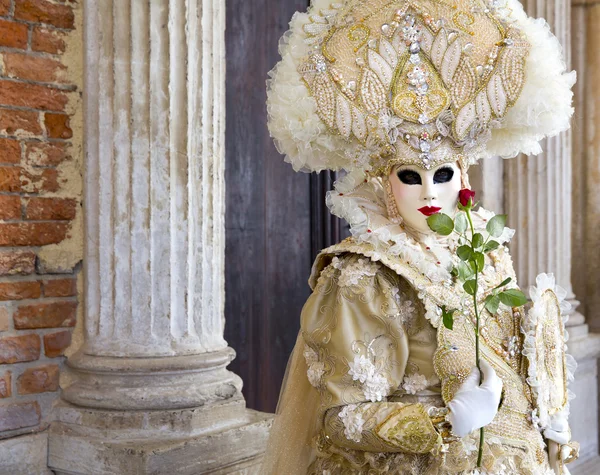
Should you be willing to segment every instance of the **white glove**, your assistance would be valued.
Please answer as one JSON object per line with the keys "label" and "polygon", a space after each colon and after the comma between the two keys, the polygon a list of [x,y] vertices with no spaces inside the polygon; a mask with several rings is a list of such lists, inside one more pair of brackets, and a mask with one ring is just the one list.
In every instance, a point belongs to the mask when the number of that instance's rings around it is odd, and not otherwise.
{"label": "white glove", "polygon": [[452,432],[457,436],[462,438],[475,430],[485,426],[492,422],[498,411],[503,384],[502,380],[497,376],[494,370],[488,362],[481,359],[481,371],[484,377],[484,382],[480,386],[481,376],[478,368],[474,367],[471,373],[458,390],[453,400],[448,403],[450,414],[446,417],[452,425]]}
{"label": "white glove", "polygon": [[564,464],[573,454],[574,449],[568,445],[571,439],[571,434],[568,422],[568,413],[566,409],[551,416],[550,425],[543,432],[544,437],[549,440],[548,444],[549,450],[549,460],[551,466],[557,474],[566,475],[570,475],[570,472]]}
{"label": "white glove", "polygon": [[551,416],[550,425],[544,430],[543,434],[545,438],[554,441],[561,445],[567,444],[571,439],[571,435],[568,420],[568,415],[565,409]]}

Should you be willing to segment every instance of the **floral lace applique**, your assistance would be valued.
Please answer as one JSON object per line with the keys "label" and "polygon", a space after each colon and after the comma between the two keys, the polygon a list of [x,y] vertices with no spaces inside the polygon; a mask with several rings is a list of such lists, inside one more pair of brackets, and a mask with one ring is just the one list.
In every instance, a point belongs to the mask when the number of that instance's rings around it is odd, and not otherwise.
{"label": "floral lace applique", "polygon": [[396,287],[392,289],[392,294],[395,301],[397,305],[398,311],[396,315],[404,325],[411,326],[414,322],[417,316],[417,310],[414,304],[408,297],[405,293],[402,292]]}
{"label": "floral lace applique", "polygon": [[478,451],[478,445],[475,440],[471,437],[467,436],[468,437],[465,437],[460,440],[462,444],[464,452],[465,452],[467,456],[469,456],[473,453]]}
{"label": "floral lace applique", "polygon": [[338,282],[339,287],[349,287],[358,285],[361,278],[366,277],[372,277],[376,275],[380,268],[379,264],[365,258],[362,258],[342,268]]}
{"label": "floral lace applique", "polygon": [[310,346],[306,345],[303,352],[307,365],[308,365],[307,376],[310,383],[313,387],[318,388],[321,384],[321,380],[325,372],[325,367],[324,363],[319,361],[319,356]]}
{"label": "floral lace applique", "polygon": [[427,377],[421,374],[415,373],[414,374],[406,375],[404,379],[402,387],[408,394],[416,394],[421,391],[425,389],[429,386],[429,381]]}
{"label": "floral lace applique", "polygon": [[365,422],[358,406],[354,404],[344,406],[338,415],[344,426],[344,433],[347,439],[356,442],[361,442],[363,426]]}
{"label": "floral lace applique", "polygon": [[342,261],[338,257],[334,257],[331,262],[321,273],[319,278],[319,282],[328,280],[332,278],[335,274],[337,270],[342,270]]}
{"label": "floral lace applique", "polygon": [[365,398],[373,402],[378,402],[388,395],[389,390],[391,386],[389,382],[379,371],[369,358],[362,355],[355,357],[354,362],[349,363],[350,368],[348,373],[354,381],[358,381],[362,384],[362,388]]}

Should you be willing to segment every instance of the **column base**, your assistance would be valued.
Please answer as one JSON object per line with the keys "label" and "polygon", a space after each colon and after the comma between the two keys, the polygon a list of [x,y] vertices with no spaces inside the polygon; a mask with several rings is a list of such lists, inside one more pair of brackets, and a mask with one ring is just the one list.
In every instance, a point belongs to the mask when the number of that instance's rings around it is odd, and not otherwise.
{"label": "column base", "polygon": [[135,358],[94,356],[79,352],[68,359],[67,364],[68,372],[61,381],[62,399],[78,406],[118,410],[165,410],[198,407],[215,401],[229,399],[241,392],[242,382],[238,376],[226,369],[235,356],[235,351],[229,347],[222,350],[201,354],[184,356]]}
{"label": "column base", "polygon": [[571,412],[569,420],[571,426],[573,439],[581,444],[580,459],[567,467],[573,475],[590,475],[598,472],[598,465],[593,464],[599,461],[598,452],[599,448],[598,441],[599,428],[598,423],[598,359],[600,355],[600,334],[594,333],[588,333],[588,325],[580,325],[567,328],[570,335],[568,343],[569,352],[577,361],[578,367],[575,373],[575,379],[570,387],[576,397],[571,404]]}
{"label": "column base", "polygon": [[55,409],[55,419],[50,425],[48,466],[58,474],[80,475],[131,474],[141,475],[175,473],[179,475],[219,474],[259,474],[262,460],[273,415],[246,410],[243,398],[239,397],[191,409],[163,411],[117,411],[83,408],[61,401]]}

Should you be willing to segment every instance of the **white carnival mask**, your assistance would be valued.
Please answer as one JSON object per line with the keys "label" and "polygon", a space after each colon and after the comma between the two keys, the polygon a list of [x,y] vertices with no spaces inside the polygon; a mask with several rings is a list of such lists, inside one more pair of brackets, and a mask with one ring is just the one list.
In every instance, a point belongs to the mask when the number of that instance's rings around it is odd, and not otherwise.
{"label": "white carnival mask", "polygon": [[455,215],[459,192],[461,188],[461,171],[457,163],[445,163],[429,170],[424,169],[414,165],[403,165],[395,168],[389,176],[391,188],[398,212],[407,226],[421,233],[432,233],[427,222],[427,217],[440,212],[452,217]]}

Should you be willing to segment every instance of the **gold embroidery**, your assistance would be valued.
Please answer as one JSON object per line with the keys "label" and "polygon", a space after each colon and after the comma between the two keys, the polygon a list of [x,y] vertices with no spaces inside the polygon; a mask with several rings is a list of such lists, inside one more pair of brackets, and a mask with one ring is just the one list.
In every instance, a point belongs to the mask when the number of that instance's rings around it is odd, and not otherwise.
{"label": "gold embroidery", "polygon": [[348,37],[353,43],[358,43],[356,47],[354,47],[354,52],[358,52],[367,42],[369,38],[370,34],[370,28],[364,25],[359,23],[351,27],[348,33]]}
{"label": "gold embroidery", "polygon": [[472,29],[468,28],[475,23],[475,19],[473,15],[469,13],[463,11],[459,11],[453,15],[453,23],[460,29],[470,35],[474,37],[475,33]]}
{"label": "gold embroidery", "polygon": [[[364,157],[370,157],[369,167],[374,174],[385,173],[387,161],[419,163],[424,156],[428,162],[444,162],[462,154],[469,163],[476,161],[480,153],[478,145],[482,147],[490,123],[494,118],[501,119],[520,96],[525,81],[524,66],[530,48],[515,28],[482,0],[460,0],[450,4],[438,0],[406,1],[372,0],[368,2],[348,2],[344,4],[332,4],[330,9],[311,16],[310,21],[304,28],[309,42],[323,59],[318,68],[301,65],[298,69],[311,93],[317,101],[317,112],[331,134],[340,136],[357,146],[352,158],[366,167]],[[397,148],[395,135],[386,136],[377,125],[380,117],[390,110],[406,122],[397,127],[400,134],[419,136],[423,131],[433,135],[435,122],[444,113],[450,114],[449,135],[443,137],[443,146],[424,154],[413,148]],[[316,79],[324,75],[333,90]]]}
{"label": "gold embroidery", "polygon": [[376,432],[381,435],[384,439],[408,452],[419,453],[428,453],[441,443],[441,437],[435,430],[431,420],[422,405],[415,404],[405,406],[390,414],[386,420],[377,427]]}

